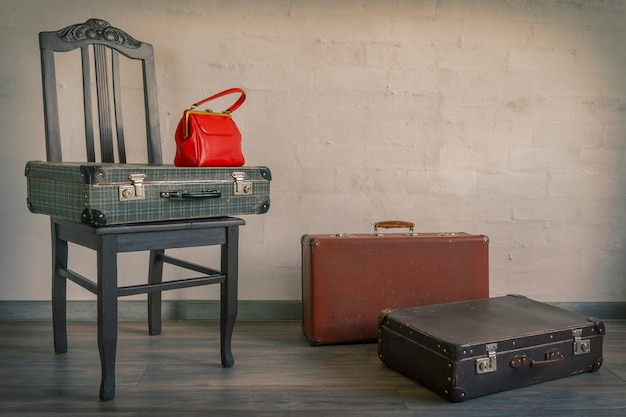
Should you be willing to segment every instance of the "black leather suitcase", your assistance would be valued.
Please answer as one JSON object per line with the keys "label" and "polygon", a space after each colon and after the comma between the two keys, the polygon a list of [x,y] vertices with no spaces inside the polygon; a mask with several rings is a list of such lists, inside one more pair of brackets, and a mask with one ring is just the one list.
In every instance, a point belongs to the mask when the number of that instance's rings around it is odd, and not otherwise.
{"label": "black leather suitcase", "polygon": [[602,365],[602,345],[605,328],[601,321],[521,296],[498,297],[394,310],[382,310],[379,315],[379,334],[378,351],[380,359],[389,367],[404,374],[451,401],[457,402],[484,395],[582,373],[597,371]]}

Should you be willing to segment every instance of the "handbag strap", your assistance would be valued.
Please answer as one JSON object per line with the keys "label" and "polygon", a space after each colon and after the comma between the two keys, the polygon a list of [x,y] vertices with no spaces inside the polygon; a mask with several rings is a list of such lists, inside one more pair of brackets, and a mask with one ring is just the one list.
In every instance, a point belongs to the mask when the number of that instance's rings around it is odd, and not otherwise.
{"label": "handbag strap", "polygon": [[192,105],[192,109],[204,103],[217,98],[230,94],[240,93],[241,94],[237,101],[224,111],[224,113],[229,113],[233,112],[242,105],[246,98],[246,95],[244,90],[240,88],[232,88],[223,91],[207,98],[196,103]]}

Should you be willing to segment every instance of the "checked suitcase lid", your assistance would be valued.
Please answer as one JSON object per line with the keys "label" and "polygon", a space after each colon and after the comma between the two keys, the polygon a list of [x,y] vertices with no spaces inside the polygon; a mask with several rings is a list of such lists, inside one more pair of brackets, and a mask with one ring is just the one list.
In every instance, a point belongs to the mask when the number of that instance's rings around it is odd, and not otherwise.
{"label": "checked suitcase lid", "polygon": [[128,176],[133,173],[138,172],[146,174],[145,182],[169,182],[218,181],[233,181],[233,172],[244,171],[248,180],[271,180],[271,171],[266,167],[255,167],[251,166],[237,167],[178,167],[171,165],[102,163],[84,162],[60,162],[28,161],[26,168],[26,176],[49,178],[64,181],[75,181],[90,185],[124,183],[128,182]]}

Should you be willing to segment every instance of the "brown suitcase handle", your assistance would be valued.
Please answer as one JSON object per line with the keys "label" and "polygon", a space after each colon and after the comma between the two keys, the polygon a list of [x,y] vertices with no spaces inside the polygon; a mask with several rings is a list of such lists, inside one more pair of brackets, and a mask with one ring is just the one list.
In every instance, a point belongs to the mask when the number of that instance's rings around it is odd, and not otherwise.
{"label": "brown suitcase handle", "polygon": [[377,237],[379,234],[378,228],[386,228],[384,229],[393,228],[409,228],[409,234],[412,235],[414,234],[414,223],[410,222],[393,220],[377,222],[374,225],[374,233]]}
{"label": "brown suitcase handle", "polygon": [[523,366],[535,367],[536,368],[546,367],[558,364],[566,360],[565,358],[557,348],[553,348],[553,349],[546,353],[545,354],[545,360],[541,361],[530,360],[524,355],[515,355],[510,362],[510,366],[514,368],[519,368]]}

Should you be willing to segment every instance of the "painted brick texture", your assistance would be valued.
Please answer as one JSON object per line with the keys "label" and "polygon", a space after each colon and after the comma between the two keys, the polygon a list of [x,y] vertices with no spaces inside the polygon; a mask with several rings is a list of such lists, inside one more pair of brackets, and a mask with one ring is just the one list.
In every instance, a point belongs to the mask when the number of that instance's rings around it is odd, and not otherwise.
{"label": "painted brick texture", "polygon": [[[272,167],[272,207],[265,216],[248,216],[241,232],[240,295],[242,299],[300,299],[300,235],[307,233],[370,232],[376,220],[401,219],[415,222],[417,231],[462,231],[489,235],[491,242],[491,295],[519,293],[544,301],[623,301],[626,297],[626,81],[626,1],[577,0],[513,1],[465,0],[228,1],[112,0],[105,2],[63,1],[44,5],[34,0],[0,0],[0,131],[5,151],[0,155],[3,190],[16,186],[20,198],[0,200],[2,220],[0,257],[6,279],[0,280],[0,299],[47,299],[48,288],[39,284],[49,277],[47,219],[26,211],[23,166],[27,160],[45,158],[37,34],[98,16],[155,46],[164,158],[174,158],[173,132],[184,107],[221,89],[239,85],[248,91],[248,101],[233,115],[243,134],[247,164]],[[216,292],[196,289],[167,296],[185,298],[215,298]],[[143,274],[143,265],[127,257],[120,261],[134,276]],[[80,130],[72,130],[67,146],[80,137]],[[71,298],[85,298],[84,291],[71,289]],[[87,271],[92,267],[79,256],[76,261]],[[193,250],[190,256],[202,259],[203,252]]]}

